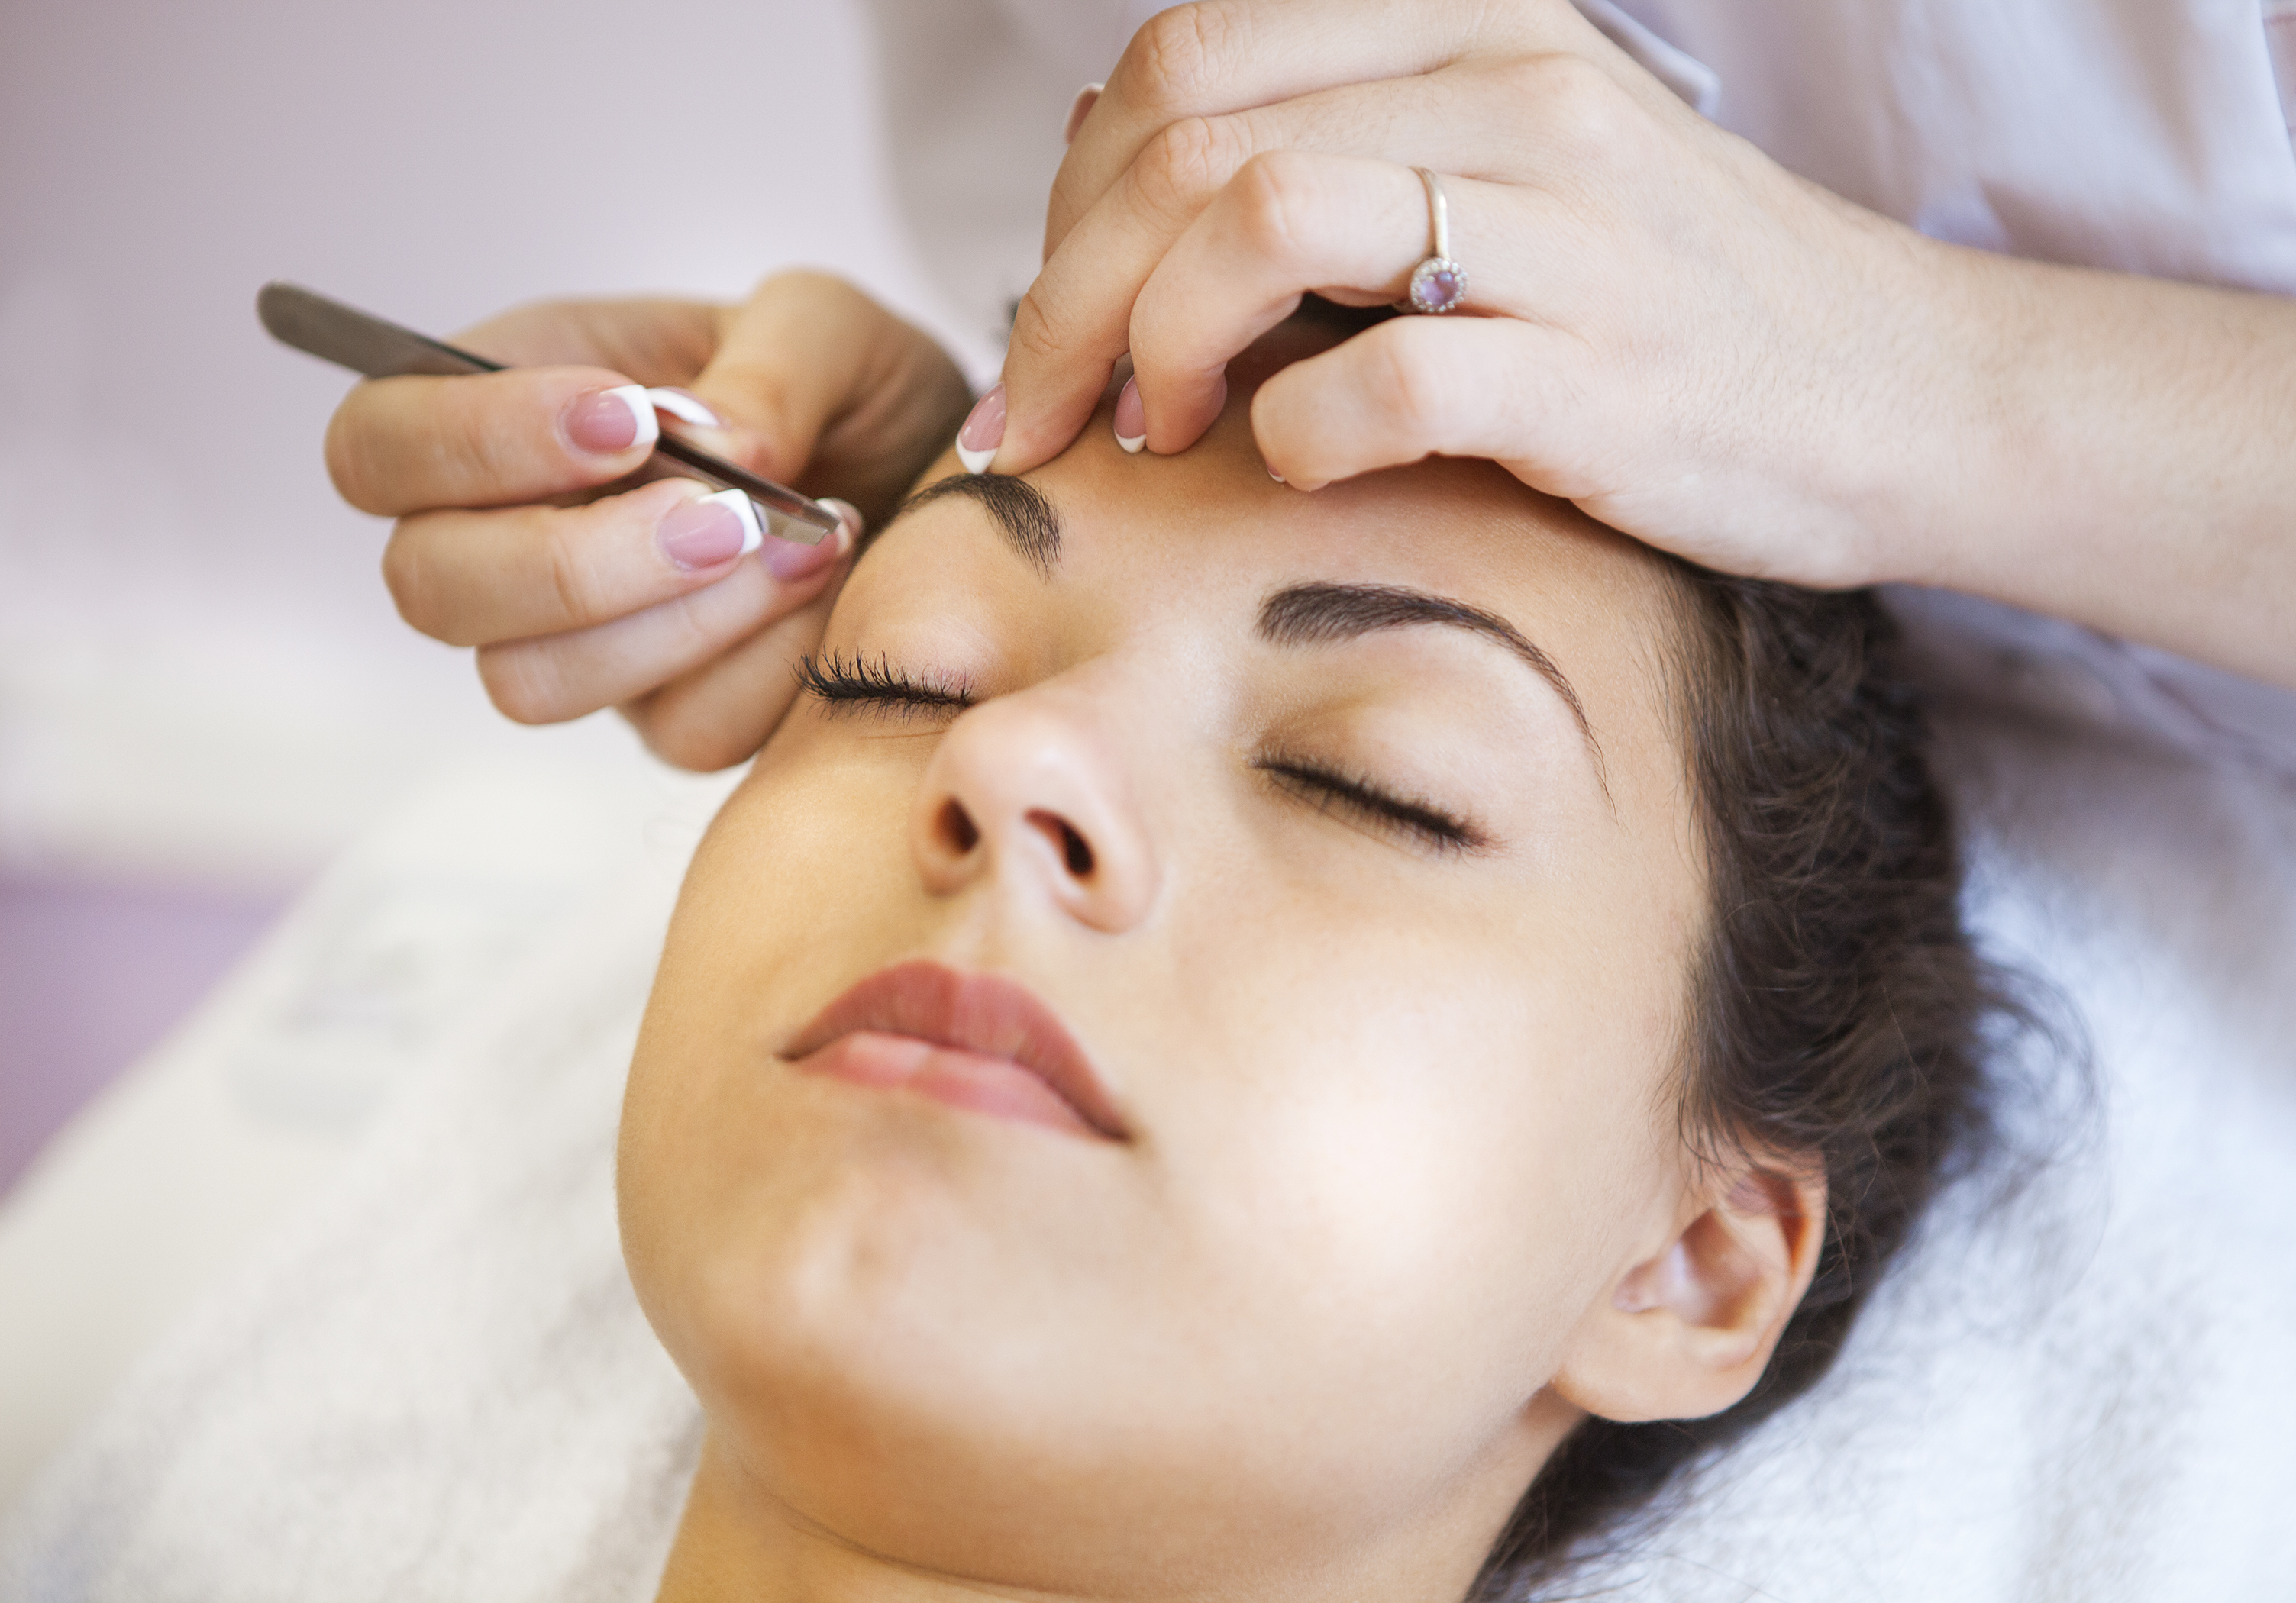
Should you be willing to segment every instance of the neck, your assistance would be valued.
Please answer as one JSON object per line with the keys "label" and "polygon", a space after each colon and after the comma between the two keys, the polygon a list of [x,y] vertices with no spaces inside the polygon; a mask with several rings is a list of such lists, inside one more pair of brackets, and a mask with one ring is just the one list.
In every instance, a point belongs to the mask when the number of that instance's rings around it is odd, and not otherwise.
{"label": "neck", "polygon": [[931,1591],[905,1586],[903,1572],[879,1563],[771,1496],[760,1495],[714,1430],[706,1436],[701,1460],[658,1593],[657,1603],[819,1603],[933,1597]]}
{"label": "neck", "polygon": [[658,1592],[657,1603],[980,1603],[982,1599],[1026,1599],[1029,1603],[1099,1603],[1095,1600],[998,1583],[993,1580],[939,1574],[869,1550],[824,1527],[757,1483],[714,1430],[706,1437],[701,1460]]}
{"label": "neck", "polygon": [[[1277,1574],[1263,1563],[1243,1562],[1222,1583],[1192,1583],[1167,1599],[1152,1584],[1107,1595],[1023,1584],[987,1574],[966,1575],[937,1571],[860,1546],[805,1515],[748,1471],[714,1428],[708,1435],[656,1603],[980,1603],[985,1598],[1027,1603],[1267,1603],[1342,1597],[1406,1603],[1462,1598],[1529,1476],[1521,1459],[1500,1465],[1485,1494],[1400,1524],[1392,1541],[1374,1542],[1310,1574]],[[1569,1426],[1560,1419],[1548,1423],[1549,1449]]]}

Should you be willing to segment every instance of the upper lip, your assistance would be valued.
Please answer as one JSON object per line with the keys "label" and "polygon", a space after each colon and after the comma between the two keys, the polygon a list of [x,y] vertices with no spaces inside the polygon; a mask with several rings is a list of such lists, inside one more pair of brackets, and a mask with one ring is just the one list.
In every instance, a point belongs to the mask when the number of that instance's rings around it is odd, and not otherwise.
{"label": "upper lip", "polygon": [[915,960],[895,964],[863,978],[827,1005],[781,1052],[785,1059],[799,1059],[844,1035],[865,1030],[897,1034],[1013,1062],[1043,1080],[1094,1130],[1111,1140],[1128,1141],[1130,1134],[1102,1079],[1086,1056],[1051,1010],[1018,982],[992,973],[962,973],[935,961]]}

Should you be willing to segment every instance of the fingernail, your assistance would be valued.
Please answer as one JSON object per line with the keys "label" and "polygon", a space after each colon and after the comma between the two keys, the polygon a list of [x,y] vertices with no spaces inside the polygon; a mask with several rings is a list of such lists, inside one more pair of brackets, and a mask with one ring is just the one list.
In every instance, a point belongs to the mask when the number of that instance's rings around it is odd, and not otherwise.
{"label": "fingernail", "polygon": [[1062,139],[1064,146],[1072,144],[1084,122],[1105,88],[1103,83],[1088,83],[1078,90],[1067,114],[1063,128]]}
{"label": "fingernail", "polygon": [[982,396],[964,422],[956,440],[956,451],[967,472],[977,474],[987,471],[1004,437],[1006,414],[1004,388],[1001,381]]}
{"label": "fingernail", "polygon": [[840,516],[840,527],[814,545],[773,538],[766,543],[762,560],[775,577],[784,581],[800,578],[830,565],[853,548],[863,522],[857,511],[848,503],[825,497],[820,503],[835,511]]}
{"label": "fingernail", "polygon": [[688,390],[672,387],[652,387],[644,391],[650,406],[690,424],[720,429],[726,426],[718,414]]}
{"label": "fingernail", "polygon": [[1271,467],[1265,464],[1268,478],[1275,482],[1281,485],[1286,482],[1283,476]]}
{"label": "fingernail", "polygon": [[657,526],[657,540],[665,555],[677,567],[691,571],[716,566],[758,548],[763,538],[757,515],[746,495],[738,489],[728,489],[681,503],[670,511]]}
{"label": "fingernail", "polygon": [[567,411],[564,427],[569,438],[578,447],[593,454],[618,454],[639,446],[651,446],[659,438],[659,425],[644,387],[631,385],[590,393],[578,398]]}
{"label": "fingernail", "polygon": [[1136,379],[1128,379],[1119,395],[1114,411],[1113,429],[1117,442],[1127,454],[1137,454],[1144,448],[1145,438],[1144,407],[1140,397]]}

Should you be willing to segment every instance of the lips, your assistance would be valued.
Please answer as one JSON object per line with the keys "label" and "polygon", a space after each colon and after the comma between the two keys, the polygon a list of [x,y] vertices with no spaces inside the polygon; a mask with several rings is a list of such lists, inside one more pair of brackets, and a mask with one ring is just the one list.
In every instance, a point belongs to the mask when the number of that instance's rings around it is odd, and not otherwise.
{"label": "lips", "polygon": [[963,973],[931,961],[911,961],[878,971],[833,1000],[780,1054],[800,1069],[878,1087],[906,1090],[964,1108],[1111,1141],[1127,1141],[1129,1135],[1105,1087],[1085,1055],[1052,1011],[1021,985],[996,975]]}

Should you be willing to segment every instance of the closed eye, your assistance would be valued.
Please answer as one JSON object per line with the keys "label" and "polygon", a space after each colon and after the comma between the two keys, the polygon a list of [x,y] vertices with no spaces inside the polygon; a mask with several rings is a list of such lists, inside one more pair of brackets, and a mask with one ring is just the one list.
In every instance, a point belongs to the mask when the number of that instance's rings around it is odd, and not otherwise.
{"label": "closed eye", "polygon": [[1293,758],[1270,756],[1256,758],[1252,765],[1267,774],[1277,787],[1323,813],[1345,816],[1450,855],[1488,850],[1490,839],[1473,824],[1425,800],[1398,796],[1367,779],[1344,773],[1322,765]]}
{"label": "closed eye", "polygon": [[801,689],[826,705],[831,710],[872,708],[905,717],[952,715],[975,704],[970,686],[961,680],[939,682],[913,677],[882,655],[873,660],[832,652],[818,658],[808,656],[801,658],[795,672]]}

